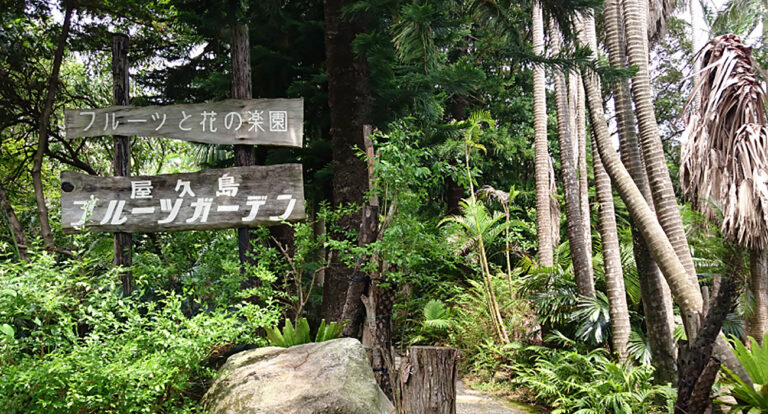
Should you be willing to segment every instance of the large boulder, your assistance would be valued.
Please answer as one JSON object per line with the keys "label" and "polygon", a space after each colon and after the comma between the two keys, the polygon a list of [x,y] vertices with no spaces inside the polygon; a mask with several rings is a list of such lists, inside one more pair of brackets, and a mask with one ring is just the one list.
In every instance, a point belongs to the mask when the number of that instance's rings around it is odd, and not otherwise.
{"label": "large boulder", "polygon": [[389,414],[394,411],[392,404],[376,383],[363,346],[356,339],[346,338],[302,345],[289,348],[267,347],[245,351],[230,356],[222,368],[220,374],[202,399],[202,407],[214,414],[253,414],[257,413],[282,414]]}

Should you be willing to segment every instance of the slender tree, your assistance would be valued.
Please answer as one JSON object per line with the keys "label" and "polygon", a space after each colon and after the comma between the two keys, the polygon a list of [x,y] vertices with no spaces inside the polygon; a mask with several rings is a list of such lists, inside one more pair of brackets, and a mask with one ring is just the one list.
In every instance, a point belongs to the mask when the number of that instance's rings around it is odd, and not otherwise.
{"label": "slender tree", "polygon": [[[538,255],[539,264],[548,267],[553,266],[553,251],[552,228],[550,208],[550,157],[548,147],[545,79],[544,68],[540,65],[535,65],[533,69],[534,140],[535,160],[535,173],[537,204],[537,221]],[[536,1],[532,5],[533,45],[533,52],[540,56],[544,56],[544,39],[543,16],[540,3]]]}
{"label": "slender tree", "polygon": [[[570,124],[571,113],[568,102],[568,92],[565,75],[561,70],[556,70],[554,74],[558,129],[567,223],[567,229],[575,278],[579,294],[585,296],[595,296],[594,283],[592,275],[591,253],[586,245],[585,239],[577,170],[576,157],[572,140],[573,136]],[[552,50],[555,55],[560,54],[561,46],[560,32],[554,21],[550,20],[550,32],[552,39]]]}
{"label": "slender tree", "polygon": [[[639,0],[621,0],[626,33],[627,54],[630,65],[636,67],[637,71],[632,79],[632,92],[639,129],[639,140],[648,176],[656,213],[662,226],[686,271],[690,282],[698,288],[698,281],[686,237],[666,162],[666,158],[660,138],[652,101],[648,60],[648,50],[646,16],[647,6]],[[696,320],[687,322],[696,325]],[[688,315],[683,315],[684,319],[688,321]]]}
{"label": "slender tree", "polygon": [[[592,127],[595,132],[595,139],[599,153],[611,180],[628,209],[631,217],[637,225],[649,249],[650,254],[666,278],[673,296],[680,307],[683,314],[698,321],[703,305],[701,293],[697,285],[690,283],[687,273],[654,213],[644,199],[639,189],[621,161],[613,146],[604,113],[599,77],[595,72],[586,70],[582,73]],[[745,382],[751,384],[752,380],[738,361],[728,345],[722,338],[718,338],[714,348],[721,360]],[[689,339],[694,337],[697,331],[691,325],[687,326]],[[581,41],[586,43],[586,38]]]}
{"label": "slender tree", "polygon": [[48,214],[42,179],[43,158],[48,148],[49,136],[50,118],[53,112],[54,101],[58,90],[59,82],[59,74],[71,25],[74,6],[65,2],[65,13],[60,36],[53,56],[52,69],[47,81],[47,89],[38,125],[38,144],[34,155],[31,173],[33,180],[33,185],[37,203],[37,210],[41,234],[44,243],[50,250],[55,247]]}
{"label": "slender tree", "polygon": [[[632,220],[633,250],[638,271],[647,333],[650,344],[653,364],[656,368],[656,379],[662,383],[674,382],[676,369],[676,354],[674,338],[674,321],[671,295],[667,284],[656,263],[652,260],[645,242]],[[618,127],[622,161],[642,193],[645,200],[653,211],[652,197],[637,138],[635,116],[632,109],[629,82],[625,79],[620,79],[613,85],[613,98]],[[620,69],[627,68],[622,13],[616,0],[606,0],[604,7],[605,41],[611,65]]]}

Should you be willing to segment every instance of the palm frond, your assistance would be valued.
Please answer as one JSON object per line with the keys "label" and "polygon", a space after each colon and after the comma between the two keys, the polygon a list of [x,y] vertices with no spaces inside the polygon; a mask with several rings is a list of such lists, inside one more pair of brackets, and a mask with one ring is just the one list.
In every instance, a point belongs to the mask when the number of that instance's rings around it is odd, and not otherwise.
{"label": "palm frond", "polygon": [[751,248],[764,248],[768,242],[768,138],[768,117],[765,110],[765,93],[753,68],[755,63],[750,48],[744,45],[736,35],[723,35],[712,40],[699,54],[703,68],[699,82],[693,90],[701,96],[699,106],[689,105],[686,130],[683,135],[680,175],[682,188],[692,199],[692,205],[710,220],[717,219],[717,211],[710,203],[721,206],[723,217],[721,229],[726,239]]}

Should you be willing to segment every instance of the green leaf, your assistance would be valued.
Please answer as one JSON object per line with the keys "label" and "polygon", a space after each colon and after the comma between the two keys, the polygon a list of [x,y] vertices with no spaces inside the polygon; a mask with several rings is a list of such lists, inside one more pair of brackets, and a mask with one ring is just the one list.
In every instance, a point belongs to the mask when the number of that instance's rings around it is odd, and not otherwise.
{"label": "green leaf", "polygon": [[0,326],[0,332],[1,332],[9,338],[9,339],[14,337],[15,333],[15,329],[11,326],[8,324],[3,324],[1,325]]}

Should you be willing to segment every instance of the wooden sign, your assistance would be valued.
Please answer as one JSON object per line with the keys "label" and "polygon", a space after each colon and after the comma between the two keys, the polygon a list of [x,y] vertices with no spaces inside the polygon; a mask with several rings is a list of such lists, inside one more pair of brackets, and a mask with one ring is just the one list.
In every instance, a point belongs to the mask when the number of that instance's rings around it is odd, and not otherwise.
{"label": "wooden sign", "polygon": [[302,173],[301,164],[283,164],[281,165],[238,167],[168,175],[125,177],[98,177],[67,171],[61,173],[62,228],[66,232],[89,231],[110,232],[145,232],[218,229],[278,224],[283,220],[290,221],[305,219]]}
{"label": "wooden sign", "polygon": [[213,144],[246,144],[302,147],[303,123],[303,98],[297,99],[254,99],[228,100],[212,103],[138,107],[126,106],[116,106],[98,109],[65,110],[66,137],[70,138],[112,135],[159,137],[170,138]]}

